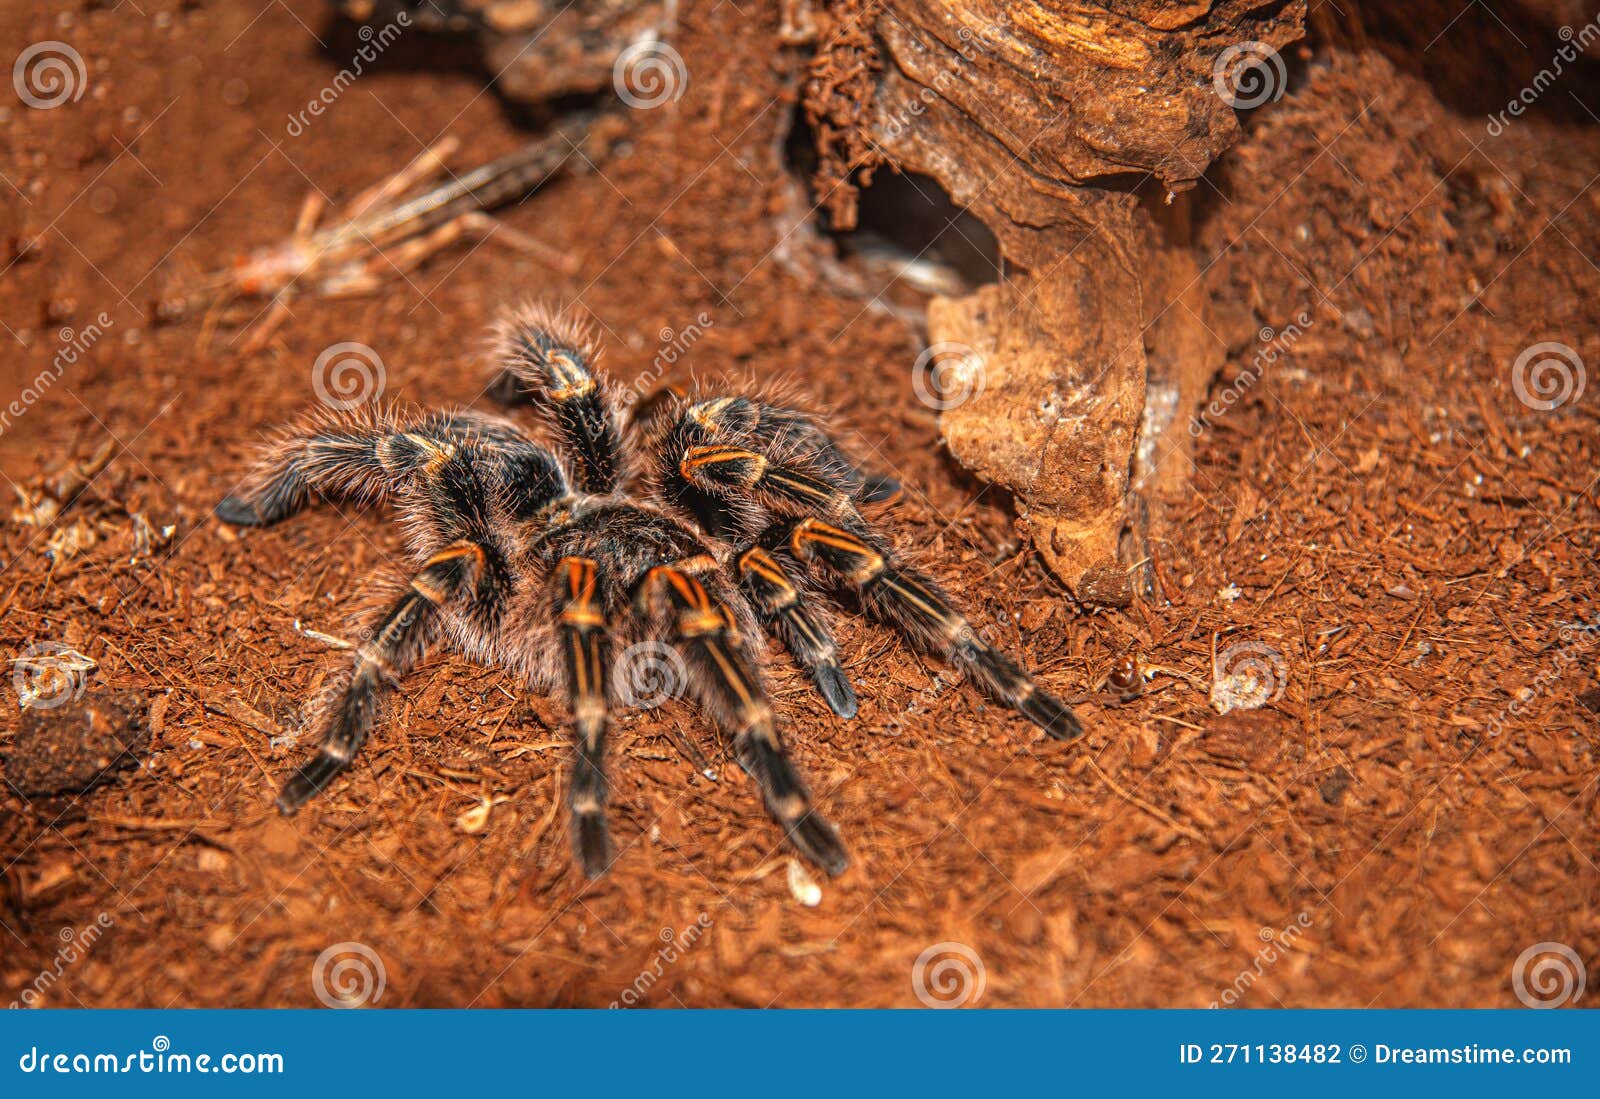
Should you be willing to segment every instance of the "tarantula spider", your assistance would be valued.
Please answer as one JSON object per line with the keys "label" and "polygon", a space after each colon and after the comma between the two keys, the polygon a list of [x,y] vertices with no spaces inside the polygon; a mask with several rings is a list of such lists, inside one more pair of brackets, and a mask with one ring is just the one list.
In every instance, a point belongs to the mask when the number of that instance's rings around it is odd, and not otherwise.
{"label": "tarantula spider", "polygon": [[1061,740],[1082,732],[1072,712],[972,630],[933,581],[899,559],[859,509],[897,494],[896,481],[864,472],[804,413],[741,396],[658,394],[626,422],[606,379],[594,370],[595,350],[586,328],[562,314],[530,306],[497,327],[502,395],[536,405],[559,444],[559,457],[508,420],[470,411],[320,417],[282,436],[238,490],[216,506],[220,519],[239,525],[274,524],[305,506],[312,494],[396,505],[420,568],[359,646],[343,693],[320,716],[323,746],[285,783],[277,805],[290,815],[347,768],[374,725],[382,697],[442,634],[473,660],[507,667],[536,690],[566,692],[577,742],[568,798],[576,855],[590,878],[604,872],[615,854],[604,815],[607,791],[602,758],[609,706],[624,699],[608,675],[610,649],[644,642],[671,647],[688,673],[686,689],[709,713],[797,851],[832,875],[849,861],[835,830],[818,812],[781,739],[760,675],[761,625],[775,632],[836,714],[851,718],[858,708],[824,614],[798,576],[854,590],[865,612],[959,666],[990,693]]}

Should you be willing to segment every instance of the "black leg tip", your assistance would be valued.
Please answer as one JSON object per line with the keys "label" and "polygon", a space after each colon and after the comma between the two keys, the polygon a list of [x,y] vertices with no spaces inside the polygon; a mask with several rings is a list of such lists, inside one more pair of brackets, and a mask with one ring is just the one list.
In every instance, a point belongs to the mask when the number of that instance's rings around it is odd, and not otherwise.
{"label": "black leg tip", "polygon": [[1021,704],[1020,709],[1024,716],[1041,728],[1052,738],[1065,741],[1073,739],[1083,734],[1083,727],[1071,709],[1058,699],[1042,690],[1036,690],[1033,694]]}
{"label": "black leg tip", "polygon": [[852,719],[858,714],[858,702],[852,687],[841,668],[836,664],[825,664],[814,669],[814,682],[819,692],[831,710],[840,717],[846,719]]}
{"label": "black leg tip", "polygon": [[232,525],[249,527],[266,525],[266,521],[247,500],[239,496],[230,494],[214,506],[214,514],[223,521]]}
{"label": "black leg tip", "polygon": [[573,820],[575,849],[578,861],[586,878],[592,881],[604,875],[615,859],[615,850],[609,835],[609,829],[602,814],[592,813],[574,813]]}
{"label": "black leg tip", "polygon": [[802,856],[825,871],[831,877],[836,877],[849,867],[849,857],[833,826],[814,811],[810,811],[788,829],[789,838]]}
{"label": "black leg tip", "polygon": [[869,504],[881,504],[892,503],[900,499],[903,493],[903,486],[897,479],[884,475],[870,475],[865,478],[860,494],[861,502]]}
{"label": "black leg tip", "polygon": [[331,756],[319,753],[286,781],[277,799],[277,806],[283,815],[292,816],[308,801],[319,793],[345,768],[346,764]]}

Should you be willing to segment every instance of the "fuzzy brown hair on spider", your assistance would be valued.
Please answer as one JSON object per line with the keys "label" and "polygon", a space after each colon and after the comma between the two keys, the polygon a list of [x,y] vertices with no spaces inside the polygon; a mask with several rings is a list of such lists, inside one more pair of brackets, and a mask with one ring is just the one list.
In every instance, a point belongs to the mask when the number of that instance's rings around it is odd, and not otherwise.
{"label": "fuzzy brown hair on spider", "polygon": [[378,722],[384,698],[436,643],[449,642],[473,661],[506,668],[531,690],[566,698],[576,743],[568,799],[576,859],[590,878],[604,872],[616,856],[606,817],[605,740],[612,712],[637,702],[641,665],[699,704],[723,736],[797,852],[832,875],[844,871],[849,859],[835,829],[821,814],[787,749],[764,680],[764,630],[778,638],[836,715],[853,719],[858,703],[832,634],[829,594],[840,593],[918,647],[958,665],[981,688],[1059,740],[1082,733],[1073,712],[973,629],[938,584],[894,551],[875,514],[900,493],[897,481],[862,468],[827,434],[818,415],[776,403],[761,393],[666,392],[644,402],[625,423],[612,385],[597,368],[593,335],[567,313],[532,305],[509,313],[495,329],[496,393],[509,404],[532,404],[544,430],[532,433],[511,420],[474,411],[400,411],[315,417],[281,434],[216,514],[233,525],[262,526],[287,518],[317,497],[389,505],[404,523],[416,570],[402,590],[372,615],[341,687],[315,717],[322,736],[320,751],[287,779],[277,802],[293,814],[348,767]]}

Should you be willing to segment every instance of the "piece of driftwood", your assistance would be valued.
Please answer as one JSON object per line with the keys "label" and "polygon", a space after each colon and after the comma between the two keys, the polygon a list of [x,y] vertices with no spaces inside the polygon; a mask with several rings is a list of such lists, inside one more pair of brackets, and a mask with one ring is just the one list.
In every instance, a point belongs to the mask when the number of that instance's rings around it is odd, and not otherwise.
{"label": "piece of driftwood", "polygon": [[1221,359],[1206,329],[1181,196],[1239,135],[1235,104],[1260,94],[1260,82],[1283,81],[1281,50],[1303,34],[1305,3],[1012,0],[841,0],[821,8],[807,105],[822,153],[817,180],[837,227],[853,225],[853,186],[883,166],[930,175],[995,233],[1005,265],[1004,276],[964,297],[934,299],[929,309],[929,344],[960,364],[942,371],[941,434],[955,457],[979,476],[1013,491],[1032,541],[1057,575],[1089,602],[1126,603],[1151,539],[1160,537],[1159,499],[1183,486],[1189,453],[1183,425]]}

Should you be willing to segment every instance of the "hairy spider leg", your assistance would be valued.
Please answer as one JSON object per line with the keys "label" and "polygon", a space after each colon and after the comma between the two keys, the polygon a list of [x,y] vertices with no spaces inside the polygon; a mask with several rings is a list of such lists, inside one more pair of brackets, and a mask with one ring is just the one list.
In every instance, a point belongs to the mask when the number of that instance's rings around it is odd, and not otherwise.
{"label": "hairy spider leg", "polygon": [[765,451],[798,449],[812,456],[813,460],[830,472],[840,484],[859,504],[889,504],[898,501],[904,492],[901,483],[891,476],[871,472],[855,464],[821,428],[806,413],[762,403],[757,408],[757,418],[750,432]]}
{"label": "hairy spider leg", "polygon": [[352,673],[340,697],[326,713],[322,745],[317,755],[298,769],[285,784],[276,802],[282,812],[291,815],[348,767],[373,728],[381,701],[393,682],[413,669],[437,634],[443,611],[472,593],[487,567],[486,551],[475,543],[463,541],[449,546],[433,555],[412,578],[409,587],[378,621],[369,640],[355,649]]}
{"label": "hairy spider leg", "polygon": [[267,526],[289,517],[307,505],[312,494],[364,503],[384,503],[465,448],[499,451],[518,464],[520,493],[547,496],[558,494],[565,486],[556,460],[509,424],[471,412],[451,412],[406,416],[378,413],[350,412],[310,418],[277,439],[240,487],[215,506],[217,517],[237,526]]}
{"label": "hairy spider leg", "polygon": [[[665,460],[676,463],[672,472],[694,491],[724,504],[746,527],[755,514],[791,521],[771,527],[761,538],[768,549],[783,545],[799,559],[855,589],[870,615],[902,631],[915,643],[938,654],[969,672],[982,687],[1060,740],[1080,735],[1082,727],[1066,705],[1045,691],[1007,657],[983,640],[931,579],[895,558],[860,512],[839,468],[848,464],[831,441],[820,451],[816,438],[826,436],[802,414],[756,405],[740,397],[701,401],[686,408],[668,441],[675,447]],[[760,425],[764,422],[776,442],[762,444]],[[768,446],[786,455],[778,461]]]}
{"label": "hairy spider leg", "polygon": [[608,788],[604,767],[604,745],[607,723],[606,674],[609,633],[606,619],[597,597],[597,562],[588,558],[571,556],[560,559],[551,577],[567,689],[574,726],[576,746],[568,799],[575,853],[586,876],[592,880],[604,873],[616,856],[605,817]]}
{"label": "hairy spider leg", "polygon": [[858,705],[854,691],[839,662],[838,651],[827,617],[820,607],[805,598],[788,570],[775,554],[760,546],[752,546],[736,557],[734,564],[741,586],[768,628],[780,638],[795,661],[808,672],[827,705],[839,716],[848,719],[857,715]]}
{"label": "hairy spider leg", "polygon": [[870,615],[901,630],[913,642],[944,657],[969,674],[993,696],[1013,708],[1056,739],[1070,739],[1081,734],[1082,726],[1067,705],[1040,687],[1010,659],[983,640],[932,579],[898,561],[888,549],[876,541],[813,517],[794,523],[784,539],[795,556],[857,590]]}
{"label": "hairy spider leg", "polygon": [[677,469],[684,479],[697,488],[724,501],[735,501],[748,497],[774,515],[790,518],[821,516],[856,530],[866,525],[848,492],[829,482],[821,471],[810,471],[769,460],[763,453],[737,446],[714,444],[688,447],[679,460]]}
{"label": "hairy spider leg", "polygon": [[842,873],[850,860],[834,828],[813,808],[809,792],[780,740],[773,713],[745,642],[738,633],[735,618],[724,599],[714,596],[684,562],[677,566],[656,566],[647,572],[639,585],[638,600],[646,617],[664,631],[695,673],[689,677],[700,701],[720,730],[730,738],[735,757],[760,788],[768,812],[782,827],[797,851],[831,875]]}
{"label": "hairy spider leg", "polygon": [[470,622],[480,635],[494,633],[512,585],[495,530],[497,499],[491,479],[501,471],[472,448],[462,447],[424,468],[417,488],[421,513],[418,534],[432,551],[407,588],[377,622],[368,639],[355,650],[351,674],[342,693],[324,717],[324,738],[320,752],[290,779],[277,799],[282,812],[293,813],[349,765],[372,729],[383,697],[425,654],[448,615]]}
{"label": "hairy spider leg", "polygon": [[585,492],[598,495],[614,492],[623,477],[621,423],[593,366],[597,354],[589,333],[569,317],[538,307],[528,307],[511,316],[498,327],[502,362],[550,419],[559,435],[563,451],[574,458],[576,481]]}

